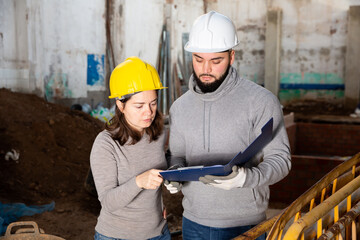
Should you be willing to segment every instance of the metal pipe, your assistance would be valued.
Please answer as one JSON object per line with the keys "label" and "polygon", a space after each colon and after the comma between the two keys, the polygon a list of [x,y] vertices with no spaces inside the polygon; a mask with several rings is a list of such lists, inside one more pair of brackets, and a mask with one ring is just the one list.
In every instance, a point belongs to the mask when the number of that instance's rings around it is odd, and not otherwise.
{"label": "metal pipe", "polygon": [[171,55],[170,48],[170,32],[168,31],[166,31],[166,60],[165,58],[167,68],[165,73],[166,75],[166,81],[168,89],[168,90],[166,94],[166,106],[165,110],[166,110],[165,114],[168,114],[168,111],[171,104],[171,97],[170,97],[172,94],[173,93],[172,88],[171,71],[172,66],[171,65],[171,58],[170,53]]}
{"label": "metal pipe", "polygon": [[322,191],[322,189],[327,188],[331,184],[334,179],[345,173],[355,165],[360,163],[360,152],[348,160],[339,165],[327,174],[308,190],[298,198],[288,207],[286,209],[272,227],[270,231],[267,239],[271,240],[275,240],[283,229],[287,223],[290,219],[313,199],[318,195],[318,193]]}
{"label": "metal pipe", "polygon": [[289,228],[285,234],[284,238],[285,240],[289,239],[297,239],[304,230],[309,226],[313,224],[332,209],[347,197],[360,187],[360,176],[359,176],[353,180],[346,185],[331,196],[325,200],[311,211],[297,221],[292,224]]}
{"label": "metal pipe", "polygon": [[257,238],[267,232],[278,218],[282,214],[279,214],[257,225],[246,232],[242,234],[235,238],[233,239],[236,240],[253,240]]}
{"label": "metal pipe", "polygon": [[[167,59],[167,33],[166,29],[164,29],[163,34],[163,43],[164,49],[163,66],[163,70],[162,74],[163,78],[163,84],[166,88],[167,86],[167,71],[168,66]],[[165,116],[167,112],[167,110],[166,112],[167,106],[167,92],[165,91],[163,91],[162,100],[162,112]]]}
{"label": "metal pipe", "polygon": [[[163,39],[165,28],[166,30],[166,25],[163,25],[163,27],[160,35],[159,52],[158,64],[158,68],[157,70],[161,81],[164,87],[163,72],[162,74],[163,70],[164,66],[163,67],[164,61],[164,37]],[[165,91],[158,91],[158,99],[159,99],[158,103],[158,107],[161,112],[163,112],[163,96],[165,93]]]}
{"label": "metal pipe", "polygon": [[360,214],[360,202],[358,202],[353,208],[342,217],[334,224],[323,234],[317,239],[320,240],[327,240],[332,239],[335,237],[344,230],[345,230],[346,226],[350,225]]}

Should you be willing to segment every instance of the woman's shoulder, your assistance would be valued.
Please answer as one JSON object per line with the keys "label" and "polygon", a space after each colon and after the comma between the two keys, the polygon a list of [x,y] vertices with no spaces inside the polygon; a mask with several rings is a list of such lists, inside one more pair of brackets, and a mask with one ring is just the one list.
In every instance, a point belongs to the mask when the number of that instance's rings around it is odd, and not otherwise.
{"label": "woman's shoulder", "polygon": [[104,129],[104,130],[100,132],[97,136],[95,140],[95,142],[111,142],[113,141],[112,134],[109,130]]}
{"label": "woman's shoulder", "polygon": [[97,137],[111,137],[111,132],[109,130],[105,129],[103,130],[102,131],[98,133]]}

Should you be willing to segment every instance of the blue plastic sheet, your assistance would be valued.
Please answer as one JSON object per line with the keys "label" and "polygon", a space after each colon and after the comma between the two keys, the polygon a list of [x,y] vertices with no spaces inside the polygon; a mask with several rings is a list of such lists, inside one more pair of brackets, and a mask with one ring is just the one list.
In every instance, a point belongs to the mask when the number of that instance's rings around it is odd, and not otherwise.
{"label": "blue plastic sheet", "polygon": [[55,206],[55,202],[54,201],[49,204],[41,205],[37,206],[31,205],[33,206],[27,206],[23,203],[16,203],[4,204],[0,202],[0,233],[2,236],[5,232],[7,227],[10,223],[14,222],[19,218],[23,216],[31,216],[33,215],[42,213],[46,211],[50,211],[54,210]]}

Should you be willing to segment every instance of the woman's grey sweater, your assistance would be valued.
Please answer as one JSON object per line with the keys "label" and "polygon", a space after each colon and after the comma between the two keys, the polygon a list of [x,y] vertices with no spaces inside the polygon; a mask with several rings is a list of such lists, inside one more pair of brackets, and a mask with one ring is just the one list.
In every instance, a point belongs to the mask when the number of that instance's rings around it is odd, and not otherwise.
{"label": "woman's grey sweater", "polygon": [[161,192],[161,188],[154,190],[147,190],[139,188],[134,180],[136,176],[150,169],[166,169],[167,166],[164,153],[164,134],[156,141],[149,143],[149,138],[146,134],[139,142],[134,145],[130,145],[126,144],[122,146],[116,141],[112,139],[109,132],[104,129],[95,139],[91,152],[90,161],[99,200],[101,204],[101,211],[95,228],[97,232],[109,237],[127,239],[147,239],[160,235],[166,221],[163,217],[163,208]]}

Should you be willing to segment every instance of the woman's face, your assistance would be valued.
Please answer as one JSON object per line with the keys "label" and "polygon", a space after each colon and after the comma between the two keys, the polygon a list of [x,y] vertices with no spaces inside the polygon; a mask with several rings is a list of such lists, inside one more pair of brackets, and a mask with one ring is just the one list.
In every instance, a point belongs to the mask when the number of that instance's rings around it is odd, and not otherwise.
{"label": "woman's face", "polygon": [[143,132],[143,130],[151,125],[155,117],[157,108],[157,95],[155,90],[151,90],[147,91],[144,91],[136,94],[131,97],[125,104],[120,101],[116,101],[117,106],[124,115],[127,122],[131,127],[140,132]]}

